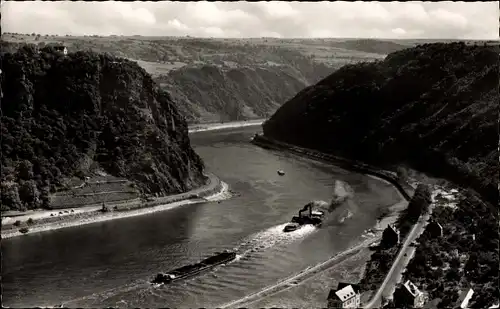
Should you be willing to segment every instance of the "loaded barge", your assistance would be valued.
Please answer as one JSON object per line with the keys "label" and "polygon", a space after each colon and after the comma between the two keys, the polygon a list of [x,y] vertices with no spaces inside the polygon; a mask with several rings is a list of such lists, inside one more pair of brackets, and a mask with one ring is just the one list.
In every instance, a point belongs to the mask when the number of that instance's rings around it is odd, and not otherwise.
{"label": "loaded barge", "polygon": [[226,250],[226,251],[217,254],[201,261],[195,264],[187,265],[173,270],[167,273],[160,273],[153,279],[152,283],[159,284],[166,284],[171,283],[175,281],[188,278],[209,270],[210,270],[219,265],[224,264],[233,260],[236,258],[236,252],[231,252]]}
{"label": "loaded barge", "polygon": [[[285,226],[283,232],[289,232],[294,231],[298,229],[307,224],[310,224],[316,226],[321,226],[322,222],[324,218],[324,212],[317,210],[313,210],[314,201],[304,206],[304,208],[300,210],[298,216],[294,216],[289,224]],[[307,211],[308,209],[308,213],[302,214]]]}

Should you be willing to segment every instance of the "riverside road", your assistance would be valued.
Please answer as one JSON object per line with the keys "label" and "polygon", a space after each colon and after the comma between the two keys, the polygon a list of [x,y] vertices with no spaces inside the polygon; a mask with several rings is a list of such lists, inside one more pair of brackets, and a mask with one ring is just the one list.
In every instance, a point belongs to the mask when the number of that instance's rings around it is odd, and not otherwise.
{"label": "riverside road", "polygon": [[[335,255],[357,244],[362,238],[363,232],[375,225],[380,210],[400,202],[401,198],[393,186],[361,174],[283,153],[263,149],[250,143],[250,138],[261,128],[252,126],[219,131],[210,131],[191,134],[192,144],[204,161],[208,172],[216,175],[227,184],[235,194],[233,198],[218,203],[208,202],[176,208],[167,211],[29,235],[2,240],[2,266],[3,305],[13,307],[50,306],[61,303],[69,307],[215,307],[232,302],[258,292],[309,267],[320,264]],[[321,229],[302,229],[296,232],[283,234],[282,228],[303,205],[312,200],[330,200],[335,180],[346,181],[355,191],[353,199],[339,208],[339,212],[349,209],[354,215],[342,223],[335,219],[341,214],[334,211],[331,222],[326,222]],[[225,249],[238,251],[239,256],[237,260],[212,272],[164,287],[154,287],[148,283],[156,273],[192,263]],[[326,306],[326,293],[315,307]],[[285,170],[286,176],[278,176],[276,170]]]}

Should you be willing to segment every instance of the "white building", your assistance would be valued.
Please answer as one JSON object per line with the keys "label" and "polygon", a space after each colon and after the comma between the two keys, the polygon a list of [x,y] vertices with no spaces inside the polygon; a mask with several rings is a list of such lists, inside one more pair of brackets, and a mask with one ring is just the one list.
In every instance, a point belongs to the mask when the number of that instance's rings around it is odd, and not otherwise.
{"label": "white building", "polygon": [[360,308],[360,290],[358,285],[345,283],[340,282],[336,290],[332,289],[331,290],[328,296],[328,308]]}
{"label": "white building", "polygon": [[458,307],[462,309],[464,309],[468,308],[468,306],[469,302],[473,295],[474,291],[470,288],[467,290],[461,291],[458,299],[456,305],[456,307]]}
{"label": "white building", "polygon": [[403,307],[422,308],[425,302],[424,295],[409,279],[403,284],[402,284],[395,290],[394,294],[394,303],[396,307]]}

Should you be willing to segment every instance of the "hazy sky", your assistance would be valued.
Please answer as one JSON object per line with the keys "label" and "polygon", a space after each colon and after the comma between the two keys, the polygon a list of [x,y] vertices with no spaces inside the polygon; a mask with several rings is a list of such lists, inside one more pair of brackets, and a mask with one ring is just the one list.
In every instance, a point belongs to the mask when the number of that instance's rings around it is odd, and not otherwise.
{"label": "hazy sky", "polygon": [[407,38],[497,39],[499,18],[498,2],[395,2],[391,3],[363,2],[252,2],[89,2],[44,1],[24,2],[2,1],[2,31],[24,33],[87,35],[132,35],[169,36],[222,37],[347,37]]}

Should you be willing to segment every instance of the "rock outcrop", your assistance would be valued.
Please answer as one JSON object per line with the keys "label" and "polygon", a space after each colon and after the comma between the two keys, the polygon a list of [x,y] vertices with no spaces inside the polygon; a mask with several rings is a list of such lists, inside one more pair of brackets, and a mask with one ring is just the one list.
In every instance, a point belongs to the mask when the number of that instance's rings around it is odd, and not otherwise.
{"label": "rock outcrop", "polygon": [[13,53],[4,54],[1,61],[2,69],[2,126],[1,130],[2,144],[2,209],[37,208],[47,203],[49,193],[61,189],[64,178],[75,176],[83,178],[98,170],[103,170],[112,175],[126,178],[135,182],[142,191],[149,194],[163,195],[183,192],[204,183],[203,162],[191,147],[188,135],[187,124],[168,93],[158,88],[148,73],[134,62],[106,55],[89,52],[71,53],[65,56],[51,48],[39,50],[33,46],[26,46]]}

